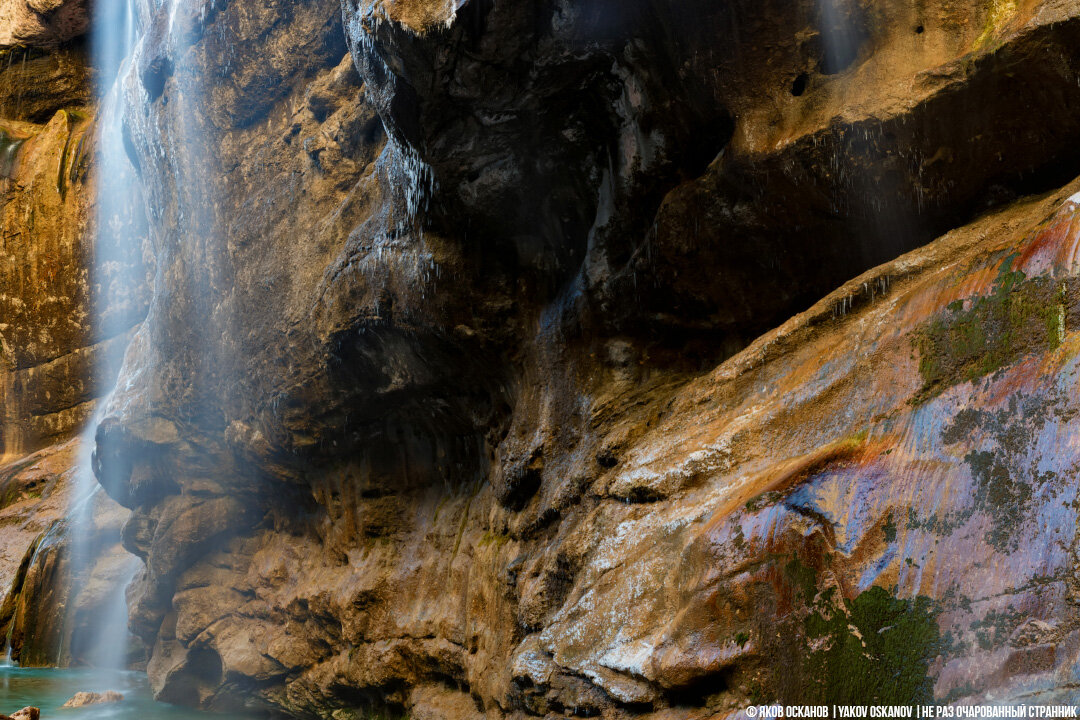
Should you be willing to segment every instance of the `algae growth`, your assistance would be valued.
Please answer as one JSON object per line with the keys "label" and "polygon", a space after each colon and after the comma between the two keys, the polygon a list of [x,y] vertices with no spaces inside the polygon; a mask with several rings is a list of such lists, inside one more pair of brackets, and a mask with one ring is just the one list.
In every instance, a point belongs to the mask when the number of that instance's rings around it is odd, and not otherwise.
{"label": "algae growth", "polygon": [[805,622],[807,636],[812,648],[807,660],[813,682],[809,693],[819,702],[845,704],[912,704],[930,702],[933,697],[933,681],[928,673],[930,660],[938,654],[941,640],[933,601],[923,596],[908,600],[895,597],[882,587],[873,586],[846,604],[825,596]]}
{"label": "algae growth", "polygon": [[1053,350],[1061,344],[1065,330],[1066,291],[1048,276],[1028,278],[1024,272],[1012,269],[1015,255],[1005,259],[990,294],[951,303],[944,312],[915,333],[915,344],[920,356],[919,369],[924,383],[912,402],[919,404],[960,383],[977,379],[1014,364],[1026,355]]}
{"label": "algae growth", "polygon": [[939,605],[925,595],[907,599],[898,597],[882,586],[873,586],[851,599],[845,598],[834,585],[821,589],[817,570],[794,558],[782,566],[783,576],[795,595],[805,603],[806,614],[802,616],[798,651],[799,667],[785,669],[786,678],[777,677],[779,687],[788,686],[791,700],[806,703],[909,705],[932,702],[934,681],[929,674],[930,664],[944,649],[938,623]]}

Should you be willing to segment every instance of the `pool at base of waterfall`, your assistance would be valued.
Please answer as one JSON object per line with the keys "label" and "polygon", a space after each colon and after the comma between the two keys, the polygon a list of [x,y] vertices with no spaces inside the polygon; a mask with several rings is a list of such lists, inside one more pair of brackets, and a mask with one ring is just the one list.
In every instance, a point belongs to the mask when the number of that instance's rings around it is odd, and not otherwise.
{"label": "pool at base of waterfall", "polygon": [[[247,720],[253,716],[202,712],[154,701],[145,674],[132,671],[106,671],[86,669],[26,668],[0,666],[0,714],[11,714],[26,706],[40,707],[42,720],[61,718],[69,720],[228,720],[232,718]],[[79,692],[104,692],[111,690],[121,693],[124,697],[123,701],[73,708],[62,708],[63,704]]]}

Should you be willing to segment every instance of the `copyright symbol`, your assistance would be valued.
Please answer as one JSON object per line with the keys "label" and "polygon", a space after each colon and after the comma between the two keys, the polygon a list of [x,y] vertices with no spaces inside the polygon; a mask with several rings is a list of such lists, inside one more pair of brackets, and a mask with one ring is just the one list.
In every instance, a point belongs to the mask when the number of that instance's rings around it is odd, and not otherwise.
{"label": "copyright symbol", "polygon": [[756,706],[748,706],[745,711],[747,717],[753,718],[758,715],[758,710]]}

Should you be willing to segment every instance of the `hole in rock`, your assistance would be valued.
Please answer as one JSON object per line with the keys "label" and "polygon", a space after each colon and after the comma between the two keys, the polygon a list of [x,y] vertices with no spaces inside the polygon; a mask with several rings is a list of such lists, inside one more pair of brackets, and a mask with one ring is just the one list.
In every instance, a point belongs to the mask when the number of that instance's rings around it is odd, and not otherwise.
{"label": "hole in rock", "polygon": [[387,699],[395,695],[400,695],[404,693],[405,684],[399,681],[391,681],[383,685],[370,689],[360,689],[338,683],[331,683],[328,688],[332,696],[357,709],[365,711],[359,717],[370,717],[401,718],[406,716],[404,707]]}
{"label": "hole in rock", "polygon": [[731,677],[731,669],[727,669],[708,673],[691,681],[686,685],[670,689],[666,694],[671,705],[675,707],[702,707],[707,705],[710,697],[729,689]]}
{"label": "hole in rock", "polygon": [[141,75],[141,81],[149,96],[149,102],[151,103],[161,96],[168,78],[172,76],[174,69],[171,60],[165,57],[158,57],[149,63]]}
{"label": "hole in rock", "polygon": [[734,120],[725,113],[718,116],[706,118],[692,124],[694,131],[689,134],[676,156],[676,161],[683,176],[691,178],[700,177],[729,143],[734,133]]}
{"label": "hole in rock", "polygon": [[916,34],[920,34],[924,33],[925,29],[923,25],[919,24],[915,29]]}
{"label": "hole in rock", "polygon": [[365,125],[362,131],[364,143],[369,146],[375,146],[385,135],[381,119],[377,117]]}
{"label": "hole in rock", "polygon": [[215,650],[205,647],[197,647],[190,650],[187,657],[186,667],[189,674],[199,683],[214,687],[221,683],[223,676],[223,664],[220,656]]}
{"label": "hole in rock", "polygon": [[796,77],[791,86],[790,91],[793,96],[798,97],[803,95],[807,88],[809,77],[807,73],[803,73]]}

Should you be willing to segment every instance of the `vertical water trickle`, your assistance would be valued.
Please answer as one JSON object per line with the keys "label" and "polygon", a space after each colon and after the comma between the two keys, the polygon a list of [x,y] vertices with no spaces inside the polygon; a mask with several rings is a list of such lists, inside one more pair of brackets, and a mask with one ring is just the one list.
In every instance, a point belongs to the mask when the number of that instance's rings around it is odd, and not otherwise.
{"label": "vertical water trickle", "polygon": [[[97,483],[91,469],[92,435],[96,423],[92,423],[83,439],[68,517],[68,552],[72,582],[65,620],[65,630],[59,634],[60,645],[56,650],[57,661],[88,665],[102,669],[117,670],[127,667],[129,651],[127,620],[126,589],[142,563],[133,555],[110,553],[109,549],[120,541],[104,526],[102,519],[108,512],[106,506],[113,504]],[[65,639],[71,644],[68,648],[64,646]]]}
{"label": "vertical water trickle", "polygon": [[12,642],[12,638],[14,627],[14,623],[9,623],[4,645],[4,657],[2,661],[0,661],[0,667],[16,667],[17,665],[13,658]]}
{"label": "vertical water trickle", "polygon": [[[140,279],[131,275],[134,270],[125,259],[140,251],[141,239],[131,232],[130,216],[136,179],[123,145],[124,122],[122,88],[137,38],[135,9],[131,0],[101,0],[97,5],[91,40],[93,60],[99,83],[99,99],[94,176],[97,189],[95,207],[92,282],[97,291],[91,301],[95,335],[100,341],[121,335],[133,321],[134,288]],[[57,661],[91,665],[102,669],[123,669],[128,663],[126,589],[141,563],[134,555],[109,556],[108,549],[120,541],[101,528],[100,521],[111,502],[93,476],[92,452],[98,416],[84,430],[67,518],[70,575],[72,580]],[[93,617],[86,617],[87,609],[93,609]]]}
{"label": "vertical water trickle", "polygon": [[821,70],[825,75],[833,75],[842,72],[852,65],[857,58],[864,38],[864,33],[854,4],[844,0],[818,0],[819,22],[822,50]]}

